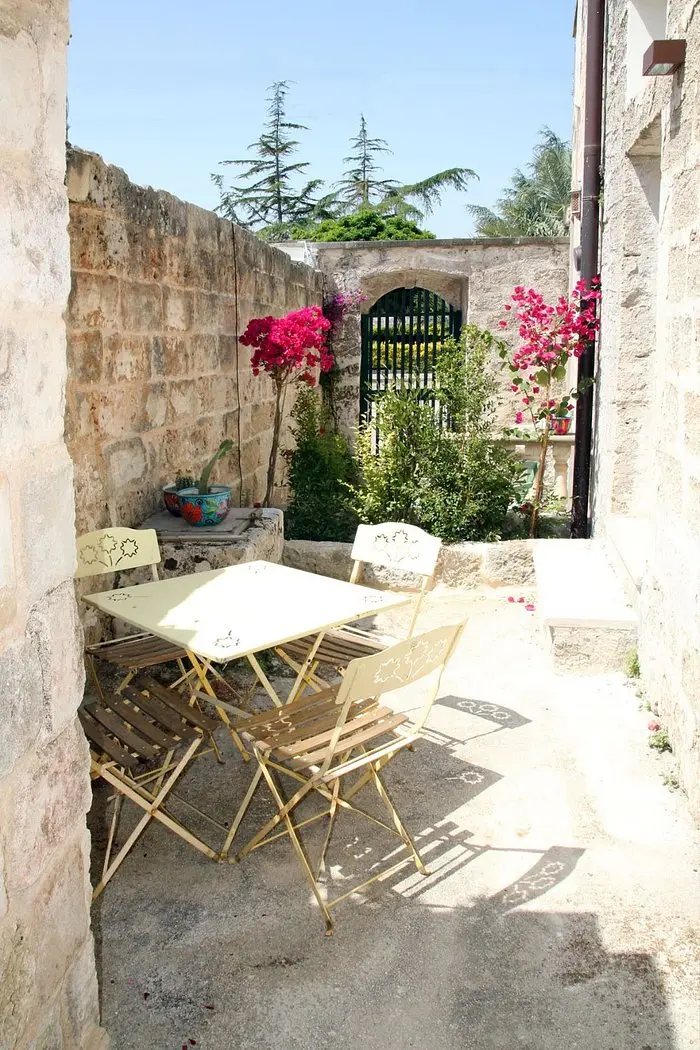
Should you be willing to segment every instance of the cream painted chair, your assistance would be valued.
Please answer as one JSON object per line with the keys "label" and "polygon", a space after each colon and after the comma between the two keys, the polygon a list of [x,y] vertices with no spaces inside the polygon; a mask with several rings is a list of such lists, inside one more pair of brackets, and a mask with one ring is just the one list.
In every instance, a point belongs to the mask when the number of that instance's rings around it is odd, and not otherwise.
{"label": "cream painted chair", "polygon": [[[328,935],[333,931],[330,908],[412,859],[421,874],[429,874],[387,791],[380,772],[395,757],[418,740],[438,694],[443,670],[462,634],[463,623],[435,629],[373,655],[350,662],[341,683],[328,690],[298,699],[274,712],[261,714],[237,726],[239,734],[258,762],[259,772],[244,802],[248,806],[260,776],[264,778],[278,810],[238,854],[236,860],[286,834],[290,838],[324,918]],[[340,809],[362,815],[400,839],[409,854],[334,899],[325,896],[318,883],[336,817]],[[398,712],[381,700],[383,695],[415,683],[431,674],[434,681],[416,718]],[[313,871],[298,833],[301,827],[328,816],[329,822],[317,869]],[[365,787],[373,787],[390,815],[388,824],[353,804],[356,794]],[[293,822],[293,811],[310,794],[319,794],[327,805],[321,813]],[[291,779],[293,793],[286,801],[277,785],[280,775]],[[235,828],[229,832],[222,856],[227,854]],[[352,777],[352,783],[345,788],[345,777]],[[357,855],[361,847],[354,847],[352,852]]]}
{"label": "cream painted chair", "polygon": [[[153,580],[159,580],[157,566],[162,560],[155,530],[137,530],[126,528],[109,528],[82,535],[77,541],[77,570],[74,578],[78,579],[150,566]],[[95,665],[96,658],[124,672],[124,676],[116,690],[119,694],[139,671],[161,664],[176,662],[183,678],[187,677],[183,660],[186,655],[184,649],[145,632],[85,647],[86,658],[100,698],[104,701],[104,695]]]}
{"label": "cream painted chair", "polygon": [[[146,676],[124,686],[120,694],[110,692],[80,707],[78,715],[90,745],[92,778],[105,780],[115,791],[113,812],[101,877],[93,890],[93,899],[99,895],[152,820],[158,821],[212,860],[219,855],[166,809],[166,802],[173,796],[225,833],[226,827],[175,794],[174,787],[198,753],[205,737],[210,737],[220,723],[187,703],[179,694]],[[123,800],[128,799],[144,812],[117,852],[112,854]]]}
{"label": "cream painted chair", "polygon": [[[413,611],[407,637],[412,637],[424,596],[432,584],[441,547],[441,540],[412,525],[397,523],[386,523],[378,525],[360,525],[357,530],[351,554],[354,563],[350,578],[351,583],[361,583],[364,565],[369,564],[402,573],[409,572],[421,578],[421,584],[413,606]],[[310,684],[318,686],[327,684],[315,674],[318,663],[329,664],[341,672],[351,660],[383,651],[390,642],[352,626],[345,626],[326,633],[314,656],[314,661],[306,676]],[[304,636],[275,650],[281,659],[298,672],[316,641],[315,636]]]}

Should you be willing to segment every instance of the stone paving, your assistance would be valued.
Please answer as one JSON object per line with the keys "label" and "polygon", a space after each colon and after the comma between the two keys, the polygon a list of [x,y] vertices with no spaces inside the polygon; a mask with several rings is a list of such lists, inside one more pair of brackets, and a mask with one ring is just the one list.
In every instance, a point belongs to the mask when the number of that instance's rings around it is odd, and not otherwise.
{"label": "stone paving", "polygon": [[[93,908],[104,1022],[116,1050],[233,1050],[310,1050],[315,1047],[459,1050],[695,1050],[700,1045],[698,840],[681,795],[665,786],[662,774],[671,767],[647,747],[647,715],[633,685],[618,677],[565,677],[552,673],[535,618],[504,592],[436,592],[430,596],[420,627],[469,618],[460,650],[448,671],[429,724],[429,739],[396,761],[387,776],[396,803],[421,845],[432,874],[425,879],[409,866],[336,909],[336,933],[329,939],[289,843],[282,839],[233,866],[212,863],[158,826],[147,833]],[[357,880],[393,846],[381,830],[353,816],[338,821],[328,858],[333,883]],[[213,811],[231,815],[251,774],[228,746],[223,768],[207,756],[195,764],[185,783],[187,796]],[[105,792],[97,789],[91,818],[97,862],[104,835]],[[270,812],[270,802],[260,790],[242,834],[251,833]],[[320,845],[321,827],[306,839],[312,853]]]}

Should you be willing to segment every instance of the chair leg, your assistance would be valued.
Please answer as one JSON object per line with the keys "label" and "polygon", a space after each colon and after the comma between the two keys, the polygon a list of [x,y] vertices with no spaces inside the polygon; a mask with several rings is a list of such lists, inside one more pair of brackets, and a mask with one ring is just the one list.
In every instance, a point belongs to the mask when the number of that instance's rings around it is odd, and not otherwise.
{"label": "chair leg", "polygon": [[121,694],[122,690],[129,684],[138,672],[138,669],[131,667],[133,668],[129,668],[127,673],[117,687],[115,691],[117,694]]}
{"label": "chair leg", "polygon": [[369,768],[372,772],[372,780],[379,795],[389,811],[396,829],[412,855],[417,868],[420,873],[427,876],[431,873],[425,866],[410,834],[401,819],[379,774],[378,770],[374,768],[374,764],[370,764]]}
{"label": "chair leg", "polygon": [[316,877],[319,878],[325,870],[325,858],[332,834],[338,809],[338,800],[340,784],[340,779],[337,779],[333,784],[331,801],[329,815],[329,824],[320,856]]}
{"label": "chair leg", "polygon": [[223,847],[219,857],[220,860],[225,860],[228,856],[229,851],[234,838],[256,791],[262,777],[262,772],[259,766],[251,781],[251,783],[231,825]]}
{"label": "chair leg", "polygon": [[[211,699],[210,701],[217,711],[219,716],[228,729],[232,739],[245,761],[250,760],[248,752],[231,722],[226,711],[217,704],[217,697],[207,677],[206,670],[194,653],[188,651],[188,657],[203,689]],[[220,762],[224,762],[219,751],[212,737],[212,742]]]}
{"label": "chair leg", "polygon": [[111,864],[103,873],[101,878],[94,889],[92,897],[93,901],[99,896],[117,869],[121,864],[129,852],[136,841],[153,818],[151,813],[147,812],[133,830],[120,850],[114,858]]}
{"label": "chair leg", "polygon": [[134,828],[119,852],[113,859],[93,891],[93,900],[102,892],[106,885],[150,822],[155,819],[162,823],[199,850],[215,860],[217,854],[166,813],[160,812],[160,808],[177,781],[184,771],[203,741],[199,735],[190,745],[167,779],[155,795],[146,791],[113,767],[107,766],[97,767],[100,776],[118,791],[122,797],[127,797],[146,812]]}
{"label": "chair leg", "polygon": [[[263,842],[270,832],[282,822],[283,815],[282,810],[272,817],[244,847],[236,856],[236,861],[240,861],[245,856]],[[303,786],[293,795],[290,800],[282,805],[290,813],[299,803],[313,788],[306,781]],[[259,758],[259,775],[265,775],[264,763]]]}
{"label": "chair leg", "polygon": [[[277,788],[275,782],[265,764],[261,763],[262,772],[278,806],[281,817],[284,821],[291,840],[324,918],[326,925],[326,935],[330,936],[333,932],[333,924],[330,913],[323,898],[305,853],[290,816],[290,803],[285,803]],[[311,790],[311,785],[307,785],[308,790]]]}
{"label": "chair leg", "polygon": [[117,794],[114,799],[114,804],[112,818],[109,831],[108,838],[102,873],[102,880],[105,880],[105,875],[108,869],[115,835],[119,820],[123,798],[122,794]]}
{"label": "chair leg", "polygon": [[90,653],[85,653],[86,660],[98,695],[103,704],[105,701],[104,694],[102,688],[97,672],[94,659]]}

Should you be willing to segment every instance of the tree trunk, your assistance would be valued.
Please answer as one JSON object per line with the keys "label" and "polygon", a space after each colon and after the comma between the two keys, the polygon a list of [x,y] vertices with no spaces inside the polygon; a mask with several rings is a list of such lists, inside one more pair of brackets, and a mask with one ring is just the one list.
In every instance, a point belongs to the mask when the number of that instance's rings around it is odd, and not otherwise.
{"label": "tree trunk", "polygon": [[285,381],[277,379],[276,384],[276,394],[272,444],[269,458],[266,489],[263,506],[269,507],[273,496],[276,467],[278,455],[280,435],[286,389]]}
{"label": "tree trunk", "polygon": [[550,420],[548,415],[545,420],[545,426],[541,441],[541,449],[536,480],[535,491],[530,526],[530,538],[536,538],[540,509],[540,505],[543,493],[546,462],[550,432]]}

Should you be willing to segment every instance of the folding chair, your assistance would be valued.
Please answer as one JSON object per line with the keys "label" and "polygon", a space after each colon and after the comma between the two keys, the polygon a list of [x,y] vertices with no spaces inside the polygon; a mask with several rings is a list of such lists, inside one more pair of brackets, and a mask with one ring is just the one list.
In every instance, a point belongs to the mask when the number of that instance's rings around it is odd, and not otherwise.
{"label": "folding chair", "polygon": [[[421,874],[429,874],[385,787],[380,771],[402,750],[417,741],[439,690],[443,669],[462,634],[462,623],[436,629],[393,646],[383,652],[351,662],[340,684],[326,691],[301,698],[271,714],[262,714],[236,726],[243,740],[252,751],[279,812],[269,820],[238,854],[236,860],[283,835],[289,836],[324,917],[327,935],[334,930],[329,908],[412,860]],[[332,900],[324,900],[318,881],[339,808],[360,814],[398,837],[410,854]],[[380,702],[381,696],[433,674],[434,683],[416,720]],[[328,815],[329,825],[315,874],[298,834],[300,828]],[[393,827],[352,803],[354,798],[365,787],[374,787],[389,813]],[[329,805],[321,813],[293,824],[292,811],[312,792],[320,794]],[[291,778],[298,787],[286,801],[278,785],[279,774]],[[343,779],[356,773],[360,776],[348,789],[340,790]],[[249,804],[259,775],[246,796],[245,805]],[[230,831],[222,857],[232,838]]]}
{"label": "folding chair", "polygon": [[[135,530],[127,528],[110,528],[82,535],[77,541],[77,564],[76,579],[150,566],[154,582],[159,579],[157,568],[161,557],[155,530]],[[119,693],[140,670],[176,661],[183,677],[189,676],[182,661],[186,654],[184,649],[147,633],[141,633],[86,646],[86,658],[99,696],[104,700],[103,690],[95,667],[96,658],[124,671],[124,677],[115,690]]]}
{"label": "folding chair", "polygon": [[[189,704],[176,692],[145,676],[122,686],[121,693],[108,692],[99,700],[79,708],[78,715],[91,748],[91,774],[94,779],[101,778],[117,790],[102,873],[93,893],[93,899],[99,895],[152,819],[157,820],[210,858],[216,859],[219,855],[165,809],[165,801],[171,795],[225,832],[225,827],[174,793],[173,789],[200,747],[206,734],[211,734],[219,723]],[[124,798],[128,798],[145,812],[114,857],[112,851]]]}
{"label": "folding chair", "polygon": [[[403,572],[410,572],[422,578],[420,589],[416,597],[407,637],[412,636],[424,597],[432,583],[441,547],[441,540],[412,525],[396,523],[386,523],[375,526],[360,525],[357,530],[351,554],[354,562],[350,578],[351,583],[360,583],[365,563]],[[317,649],[306,678],[313,687],[320,688],[327,684],[316,673],[317,664],[329,664],[342,673],[351,660],[383,651],[395,639],[387,640],[347,624],[343,628],[327,631]],[[275,650],[278,656],[298,673],[316,641],[315,636],[309,635],[290,642]]]}

